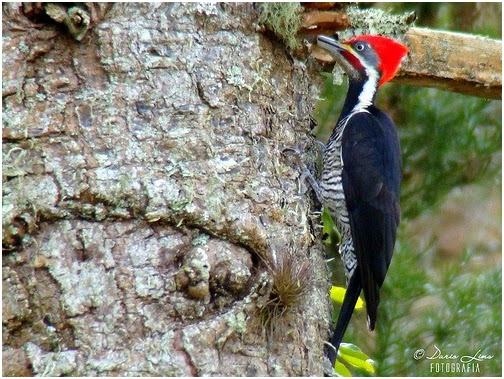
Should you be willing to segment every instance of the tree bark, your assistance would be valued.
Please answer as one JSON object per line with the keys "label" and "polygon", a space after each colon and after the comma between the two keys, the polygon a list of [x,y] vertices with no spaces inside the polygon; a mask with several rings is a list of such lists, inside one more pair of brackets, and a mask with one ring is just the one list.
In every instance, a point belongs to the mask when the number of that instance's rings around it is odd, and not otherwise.
{"label": "tree bark", "polygon": [[400,83],[436,88],[469,95],[492,99],[502,99],[502,41],[479,36],[442,31],[437,31],[421,28],[410,28],[405,36],[405,42],[410,50],[409,56],[402,66],[396,81]]}
{"label": "tree bark", "polygon": [[[329,284],[317,227],[308,195],[300,195],[299,169],[280,154],[285,147],[314,146],[309,134],[309,112],[316,98],[313,82],[317,68],[291,58],[280,44],[255,31],[256,13],[252,4],[118,3],[107,9],[87,3],[83,10],[56,13],[58,25],[43,15],[28,19],[22,4],[3,4],[3,375],[95,376],[130,375],[181,376],[185,375],[254,376],[322,375],[323,347],[330,321]],[[282,333],[265,333],[263,316],[272,300],[276,262],[286,255],[296,268],[309,264],[308,276],[302,269],[297,271],[308,290],[277,314],[271,328],[282,325]],[[69,22],[86,20],[85,28],[70,28]]]}

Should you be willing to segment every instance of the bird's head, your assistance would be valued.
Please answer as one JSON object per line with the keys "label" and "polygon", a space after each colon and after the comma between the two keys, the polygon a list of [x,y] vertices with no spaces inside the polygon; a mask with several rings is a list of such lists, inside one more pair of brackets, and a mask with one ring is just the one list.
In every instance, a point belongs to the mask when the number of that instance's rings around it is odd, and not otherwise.
{"label": "bird's head", "polygon": [[340,63],[349,76],[356,79],[378,75],[379,79],[378,86],[390,81],[396,74],[403,58],[407,55],[408,51],[407,47],[393,39],[381,36],[371,35],[363,35],[341,42],[336,39],[327,36],[319,35],[317,39],[317,45],[329,51]]}

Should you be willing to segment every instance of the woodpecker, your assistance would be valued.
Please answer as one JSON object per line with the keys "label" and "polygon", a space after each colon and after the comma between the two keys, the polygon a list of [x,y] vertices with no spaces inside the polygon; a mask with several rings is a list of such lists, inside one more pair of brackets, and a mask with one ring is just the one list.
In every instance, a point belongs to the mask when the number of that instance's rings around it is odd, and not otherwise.
{"label": "woodpecker", "polygon": [[374,331],[379,301],[379,290],[383,283],[392,257],[400,216],[399,193],[402,163],[399,141],[396,129],[390,117],[375,106],[375,99],[378,88],[393,78],[408,50],[405,46],[392,39],[380,36],[362,35],[341,43],[335,38],[319,35],[316,43],[334,55],[349,77],[348,93],[339,119],[324,150],[322,175],[319,182],[305,169],[305,174],[320,202],[328,209],[334,220],[342,238],[339,250],[344,266],[347,283],[347,289],[335,330],[330,342],[334,348],[330,347],[325,351],[334,367],[338,349],[351,317],[359,295],[363,290],[366,305],[369,330]]}

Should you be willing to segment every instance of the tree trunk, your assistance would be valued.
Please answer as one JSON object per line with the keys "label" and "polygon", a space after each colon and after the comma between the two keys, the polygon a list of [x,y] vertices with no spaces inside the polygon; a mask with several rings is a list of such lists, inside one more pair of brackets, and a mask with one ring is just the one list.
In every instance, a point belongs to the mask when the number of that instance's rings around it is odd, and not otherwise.
{"label": "tree trunk", "polygon": [[[256,31],[257,14],[252,4],[120,3],[109,7],[87,3],[80,8],[42,8],[45,12],[19,4],[3,4],[3,375],[95,376],[130,375],[181,376],[185,375],[256,376],[322,375],[323,346],[330,320],[329,284],[319,239],[318,218],[312,218],[309,196],[300,194],[299,169],[280,153],[287,147],[314,147],[309,134],[309,114],[315,98],[313,79],[317,69],[293,59],[280,44]],[[291,303],[278,298],[282,265],[287,266],[303,287]]]}

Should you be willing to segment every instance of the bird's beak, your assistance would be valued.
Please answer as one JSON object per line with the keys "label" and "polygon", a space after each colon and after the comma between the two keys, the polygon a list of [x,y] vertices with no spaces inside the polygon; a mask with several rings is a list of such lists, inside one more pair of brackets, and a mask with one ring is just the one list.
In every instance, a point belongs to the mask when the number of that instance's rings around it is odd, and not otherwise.
{"label": "bird's beak", "polygon": [[340,42],[330,37],[322,35],[317,36],[317,45],[334,54],[340,54],[341,51],[348,51],[351,49],[350,46]]}
{"label": "bird's beak", "polygon": [[359,75],[357,69],[352,65],[351,60],[359,60],[355,53],[353,49],[350,45],[340,42],[333,38],[322,35],[317,36],[317,45],[322,48],[330,52],[337,61],[342,67],[346,73],[350,76],[356,77]]}

